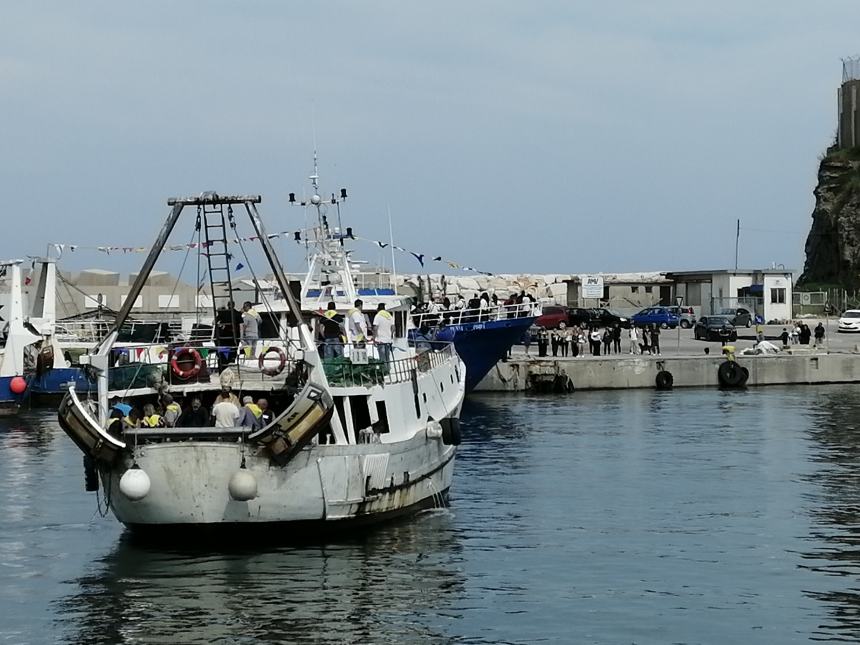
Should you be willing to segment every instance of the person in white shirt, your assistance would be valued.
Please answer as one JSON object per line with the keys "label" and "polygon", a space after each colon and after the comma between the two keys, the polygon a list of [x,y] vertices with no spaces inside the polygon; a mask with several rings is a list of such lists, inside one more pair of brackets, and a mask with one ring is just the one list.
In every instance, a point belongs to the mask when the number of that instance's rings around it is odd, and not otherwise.
{"label": "person in white shirt", "polygon": [[377,312],[372,323],[375,342],[380,360],[386,363],[391,361],[393,339],[394,321],[392,314],[385,310],[385,303],[379,303]]}
{"label": "person in white shirt", "polygon": [[635,355],[639,353],[638,337],[638,333],[636,328],[632,323],[628,331],[629,345],[629,354]]}
{"label": "person in white shirt", "polygon": [[212,409],[212,415],[215,420],[214,426],[217,428],[233,428],[238,426],[238,422],[241,414],[238,406],[228,399],[220,401],[214,405]]}
{"label": "person in white shirt", "polygon": [[347,321],[347,326],[348,342],[353,343],[358,346],[362,345],[369,337],[366,318],[362,311],[363,302],[358,298],[354,303],[354,308],[348,312]]}

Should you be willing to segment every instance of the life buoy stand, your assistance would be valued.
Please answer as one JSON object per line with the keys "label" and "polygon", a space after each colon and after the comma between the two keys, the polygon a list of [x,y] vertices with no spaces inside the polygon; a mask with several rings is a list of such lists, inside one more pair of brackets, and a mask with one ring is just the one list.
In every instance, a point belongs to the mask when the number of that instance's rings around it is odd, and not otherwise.
{"label": "life buoy stand", "polygon": [[661,390],[669,390],[673,388],[673,376],[670,371],[662,370],[657,373],[655,381],[656,389]]}
{"label": "life buoy stand", "polygon": [[[275,346],[271,346],[264,350],[259,357],[258,364],[263,374],[270,376],[277,376],[286,368],[287,358],[286,354],[282,348]],[[276,367],[265,367],[266,357],[273,352],[278,355],[279,362]]]}
{"label": "life buoy stand", "polygon": [[[182,379],[189,379],[195,377],[200,371],[203,364],[203,360],[200,354],[196,349],[188,347],[184,347],[177,350],[173,355],[170,362],[171,369],[176,376]],[[188,361],[189,359],[193,360],[193,365],[188,368],[184,368],[178,363]]]}

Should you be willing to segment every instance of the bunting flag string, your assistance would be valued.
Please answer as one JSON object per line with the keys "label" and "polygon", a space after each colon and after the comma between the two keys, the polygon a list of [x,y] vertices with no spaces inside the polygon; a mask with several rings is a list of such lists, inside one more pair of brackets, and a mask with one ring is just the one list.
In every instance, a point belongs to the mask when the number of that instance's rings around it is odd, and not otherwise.
{"label": "bunting flag string", "polygon": [[[374,244],[380,249],[392,248],[402,253],[411,255],[418,263],[423,270],[428,260],[437,263],[443,263],[450,269],[467,271],[489,276],[494,274],[456,261],[440,255],[430,255],[426,253],[412,250],[380,240],[365,238],[352,234],[352,229],[347,229],[349,233],[343,234],[336,233],[332,235],[332,239],[350,239]],[[113,254],[144,253],[149,251],[151,247],[141,246],[107,245],[86,245],[63,243],[50,243],[59,258],[66,251],[74,253],[84,250],[95,250],[109,255]],[[301,244],[315,241],[314,229],[309,230],[295,230],[270,233],[265,236],[270,240],[282,239],[291,239],[297,243]],[[213,242],[209,241],[167,245],[164,249],[175,252],[197,249],[207,249]],[[253,242],[259,240],[259,235],[228,239],[229,243],[238,244],[245,242]],[[201,251],[205,255],[207,251]]]}

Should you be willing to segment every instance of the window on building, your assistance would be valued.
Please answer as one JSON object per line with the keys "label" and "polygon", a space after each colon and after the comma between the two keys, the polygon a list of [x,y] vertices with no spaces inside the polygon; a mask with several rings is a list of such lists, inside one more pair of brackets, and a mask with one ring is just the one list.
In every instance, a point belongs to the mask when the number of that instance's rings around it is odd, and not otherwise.
{"label": "window on building", "polygon": [[647,294],[651,294],[653,291],[653,287],[651,286],[645,286],[645,293]]}
{"label": "window on building", "polygon": [[173,295],[158,295],[158,304],[159,308],[179,308],[179,296],[175,294]]}
{"label": "window on building", "polygon": [[205,294],[198,294],[196,298],[196,306],[199,308],[211,308],[213,304],[213,300],[211,295]]}
{"label": "window on building", "polygon": [[784,304],[786,301],[786,288],[770,288],[771,299],[770,300],[771,304]]}
{"label": "window on building", "polygon": [[102,294],[98,294],[94,295],[84,295],[84,307],[89,308],[94,308],[98,307],[100,303],[99,300],[101,300],[101,305],[106,305],[106,300]]}
{"label": "window on building", "polygon": [[639,290],[639,287],[637,286],[632,286],[631,289],[631,293],[636,294],[638,294]]}
{"label": "window on building", "polygon": [[610,286],[606,285],[603,288],[603,300],[608,301],[610,297],[609,292],[609,287]]}
{"label": "window on building", "polygon": [[[141,308],[143,305],[143,301],[142,296],[138,296],[133,304],[133,308]],[[129,296],[127,294],[121,296],[121,305],[123,305]]]}

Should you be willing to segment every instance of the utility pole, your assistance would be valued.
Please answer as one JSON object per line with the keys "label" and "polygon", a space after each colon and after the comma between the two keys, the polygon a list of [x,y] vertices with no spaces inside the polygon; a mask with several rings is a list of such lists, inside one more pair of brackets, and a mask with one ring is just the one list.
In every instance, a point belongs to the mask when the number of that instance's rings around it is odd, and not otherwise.
{"label": "utility pole", "polygon": [[738,250],[739,246],[740,224],[740,219],[737,219],[736,239],[735,250],[735,273],[737,273],[738,267]]}

